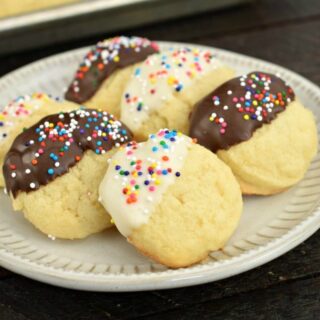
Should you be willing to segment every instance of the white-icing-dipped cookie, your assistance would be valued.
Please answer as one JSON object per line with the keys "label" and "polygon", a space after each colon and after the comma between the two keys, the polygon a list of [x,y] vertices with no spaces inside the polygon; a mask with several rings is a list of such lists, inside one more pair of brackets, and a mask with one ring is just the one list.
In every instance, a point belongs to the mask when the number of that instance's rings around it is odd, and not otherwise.
{"label": "white-icing-dipped cookie", "polygon": [[151,55],[141,64],[134,69],[133,74],[124,91],[121,103],[121,120],[129,126],[139,140],[145,139],[149,134],[158,130],[162,127],[174,128],[185,133],[187,132],[188,124],[188,116],[194,104],[204,96],[209,93],[212,87],[216,87],[233,76],[233,71],[214,57],[210,51],[203,50],[195,48],[193,49],[181,47],[182,48],[172,48],[157,54]]}
{"label": "white-icing-dipped cookie", "polygon": [[141,143],[130,143],[118,151],[113,157],[106,174],[100,186],[99,192],[102,204],[111,215],[119,231],[136,247],[143,253],[157,261],[171,267],[181,267],[190,265],[204,259],[211,250],[216,250],[222,247],[232,234],[238,222],[242,209],[242,201],[240,189],[230,169],[213,154],[204,148],[196,144],[188,137],[175,131],[163,129],[156,134],[152,134],[147,142]]}
{"label": "white-icing-dipped cookie", "polygon": [[[107,172],[106,177],[101,185],[100,192],[102,202],[113,214],[113,218],[120,232],[125,236],[129,236],[133,229],[137,228],[148,221],[148,217],[152,212],[152,208],[161,200],[161,196],[180,174],[185,158],[192,143],[190,138],[182,134],[178,135],[175,131],[167,132],[163,130],[156,135],[151,135],[148,141],[138,144],[135,142],[130,143],[124,148],[116,153],[112,159],[110,170]],[[105,198],[114,200],[105,202]],[[120,189],[123,195],[119,197]]]}
{"label": "white-icing-dipped cookie", "polygon": [[[47,95],[42,93],[36,93],[30,96],[28,95],[18,97],[3,108],[0,112],[0,167],[2,167],[5,156],[16,136],[26,128],[34,124],[47,115],[62,111],[70,111],[79,107],[78,105],[70,102],[64,102],[53,99]],[[1,169],[0,178],[0,187],[5,186]]]}

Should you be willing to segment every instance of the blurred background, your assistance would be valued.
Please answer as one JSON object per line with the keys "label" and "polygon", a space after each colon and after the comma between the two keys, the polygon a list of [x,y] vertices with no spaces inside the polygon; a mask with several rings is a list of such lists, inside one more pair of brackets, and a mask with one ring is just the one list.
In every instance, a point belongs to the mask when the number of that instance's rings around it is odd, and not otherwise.
{"label": "blurred background", "polygon": [[123,32],[129,28],[157,23],[167,20],[190,16],[204,12],[226,8],[248,2],[253,0],[127,0],[13,0],[0,0],[0,54],[14,52],[27,49],[79,39],[99,34],[103,35],[121,30]]}
{"label": "blurred background", "polygon": [[99,40],[117,35],[132,35],[148,37],[154,40],[189,42],[219,47],[246,54],[277,63],[296,71],[316,82],[320,81],[318,52],[320,37],[320,28],[318,20],[320,13],[320,0],[315,0],[0,0],[0,57],[2,61],[0,65],[0,76],[28,63],[53,54],[76,48],[95,44]]}

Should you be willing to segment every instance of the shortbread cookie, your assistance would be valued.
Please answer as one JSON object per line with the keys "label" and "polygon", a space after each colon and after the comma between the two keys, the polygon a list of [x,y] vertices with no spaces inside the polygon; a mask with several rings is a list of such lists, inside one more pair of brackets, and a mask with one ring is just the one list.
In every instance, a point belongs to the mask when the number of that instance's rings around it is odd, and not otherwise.
{"label": "shortbread cookie", "polygon": [[[64,101],[62,102],[52,99],[46,95],[41,93],[36,93],[31,96],[22,96],[17,98],[6,106],[4,108],[0,113],[0,169],[3,165],[4,158],[16,136],[22,132],[26,128],[34,124],[44,117],[48,115],[62,111],[70,111],[79,107],[73,103]],[[1,169],[0,174],[0,187],[4,187],[4,180]]]}
{"label": "shortbread cookie", "polygon": [[124,125],[106,112],[88,109],[80,109],[67,113],[62,113],[48,116],[18,136],[15,140],[5,159],[4,174],[7,190],[12,199],[14,209],[23,211],[24,215],[33,225],[44,233],[55,237],[69,239],[83,238],[111,226],[110,217],[98,201],[98,187],[108,166],[108,160],[114,152],[115,148],[131,140],[131,134]]}
{"label": "shortbread cookie", "polygon": [[138,141],[147,139],[148,135],[164,127],[171,129],[175,129],[184,133],[188,132],[189,123],[188,118],[194,104],[210,92],[214,88],[233,77],[235,73],[230,68],[224,65],[212,55],[210,51],[195,48],[193,49],[181,47],[183,48],[172,48],[159,54],[153,55],[149,57],[139,66],[135,68],[133,77],[130,80],[125,89],[121,105],[121,119],[133,132]]}
{"label": "shortbread cookie", "polygon": [[124,88],[131,75],[133,69],[136,64],[143,61],[150,55],[158,52],[158,45],[154,42],[149,41],[148,39],[136,37],[126,37],[122,36],[104,40],[100,42],[87,54],[77,70],[76,74],[65,95],[66,99],[77,103],[86,105],[86,107],[95,108],[100,108],[113,114],[117,117],[121,116],[119,105]]}
{"label": "shortbread cookie", "polygon": [[100,186],[100,194],[102,203],[111,215],[119,231],[137,248],[144,254],[163,264],[174,268],[188,266],[205,259],[210,251],[221,249],[234,231],[238,223],[242,210],[242,200],[239,186],[230,169],[212,153],[206,149],[192,142],[190,138],[175,131],[161,130],[156,134],[150,136],[149,141],[138,144],[131,143],[119,150],[113,157],[106,174]]}
{"label": "shortbread cookie", "polygon": [[232,79],[216,89],[196,105],[191,120],[190,136],[197,139],[200,144],[217,153],[218,157],[224,161],[232,170],[241,185],[243,193],[267,195],[283,191],[290,187],[302,179],[317,151],[318,142],[316,125],[312,112],[303,107],[292,90],[283,80],[276,76],[262,72],[253,72],[247,75]]}

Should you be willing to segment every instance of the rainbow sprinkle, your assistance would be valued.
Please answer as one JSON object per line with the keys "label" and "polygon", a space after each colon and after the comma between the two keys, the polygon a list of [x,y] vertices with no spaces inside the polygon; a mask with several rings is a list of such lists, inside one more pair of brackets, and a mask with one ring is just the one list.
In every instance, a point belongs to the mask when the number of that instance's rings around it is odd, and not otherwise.
{"label": "rainbow sprinkle", "polygon": [[115,172],[115,179],[122,179],[122,193],[125,200],[128,205],[138,202],[141,191],[146,191],[150,194],[149,201],[152,201],[152,197],[155,192],[157,192],[159,186],[163,184],[163,180],[173,176],[177,178],[181,176],[180,171],[175,170],[173,162],[174,152],[177,144],[181,143],[181,140],[186,137],[174,130],[163,129],[156,134],[150,135],[148,143],[149,151],[151,151],[152,157],[145,157],[137,156],[137,152],[139,148],[143,148],[144,144],[139,144],[135,142],[128,143],[125,147],[125,156],[128,159],[125,166],[117,162],[113,163],[113,167]]}
{"label": "rainbow sprinkle", "polygon": [[35,93],[31,96],[27,95],[18,97],[14,100],[4,107],[2,111],[0,111],[0,142],[8,137],[9,133],[19,119],[21,119],[30,115],[35,111],[41,108],[45,100],[49,99],[49,96],[41,93]]}

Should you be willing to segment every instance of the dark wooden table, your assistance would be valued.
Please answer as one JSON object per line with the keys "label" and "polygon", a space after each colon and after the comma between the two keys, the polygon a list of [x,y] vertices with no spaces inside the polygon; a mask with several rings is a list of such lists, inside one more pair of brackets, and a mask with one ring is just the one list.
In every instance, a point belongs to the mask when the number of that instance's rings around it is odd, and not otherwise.
{"label": "dark wooden table", "polygon": [[[131,293],[95,293],[81,292],[57,288],[33,281],[0,268],[0,319],[20,320],[119,319],[259,319],[320,319],[320,231],[305,242],[287,254],[259,268],[231,278],[210,284],[173,290]],[[191,42],[224,48],[271,61],[286,66],[320,85],[320,0],[261,0],[245,6],[217,12],[210,12],[196,16],[125,31],[119,30],[118,34],[122,33],[146,36],[153,39]],[[55,53],[90,44],[108,35],[98,35],[93,38],[17,54],[0,58],[0,76],[27,63]]]}

